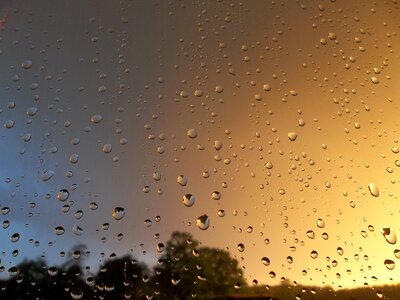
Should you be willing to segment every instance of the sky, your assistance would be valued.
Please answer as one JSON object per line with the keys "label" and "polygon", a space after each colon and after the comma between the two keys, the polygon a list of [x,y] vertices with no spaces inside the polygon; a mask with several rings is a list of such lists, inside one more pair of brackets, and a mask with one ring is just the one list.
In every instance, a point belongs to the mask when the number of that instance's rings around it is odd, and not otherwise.
{"label": "sky", "polygon": [[[385,259],[397,263],[395,242],[389,243],[381,233],[383,227],[399,234],[398,173],[399,81],[396,73],[400,66],[398,34],[399,4],[395,1],[170,1],[38,1],[5,1],[0,4],[0,14],[11,13],[0,35],[0,74],[2,97],[1,107],[0,180],[1,208],[11,208],[1,219],[10,221],[10,226],[0,231],[2,248],[1,263],[7,269],[24,259],[41,255],[51,264],[61,264],[65,259],[59,255],[83,243],[91,253],[83,262],[94,269],[112,253],[119,255],[130,253],[139,260],[154,264],[158,257],[157,244],[166,242],[173,230],[188,231],[204,245],[226,249],[238,259],[248,281],[277,285],[282,277],[305,284],[328,285],[337,288],[396,282],[398,266],[391,270],[385,264]],[[201,230],[195,221],[202,215],[209,216],[209,228]],[[121,206],[126,213],[120,221],[113,218],[112,211]],[[191,207],[184,206],[182,199],[188,193],[197,199]],[[57,197],[57,192],[67,189],[70,197],[62,202]],[[20,232],[20,241],[10,242],[10,236]],[[66,229],[63,235],[55,235],[57,225]],[[270,258],[270,266],[263,266],[262,257]],[[185,177],[186,185],[177,183],[180,175]],[[212,199],[213,192],[220,192],[220,200]],[[245,245],[244,251],[237,250],[239,242]],[[42,175],[55,173],[48,181]],[[16,249],[20,250],[17,257],[10,254]],[[83,230],[78,236],[74,226]]]}

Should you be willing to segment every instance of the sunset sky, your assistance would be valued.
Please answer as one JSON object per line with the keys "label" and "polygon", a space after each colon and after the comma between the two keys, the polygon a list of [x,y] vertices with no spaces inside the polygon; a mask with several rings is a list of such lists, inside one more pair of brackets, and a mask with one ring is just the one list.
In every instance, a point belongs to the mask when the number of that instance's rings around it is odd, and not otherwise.
{"label": "sunset sky", "polygon": [[[399,174],[400,160],[399,129],[400,5],[397,1],[263,1],[127,1],[17,1],[1,1],[0,17],[10,11],[8,20],[0,34],[1,129],[0,158],[1,222],[9,220],[9,227],[1,230],[1,264],[7,269],[25,259],[43,255],[50,265],[65,262],[58,253],[70,251],[75,245],[85,244],[90,254],[82,263],[94,269],[112,253],[119,255],[130,253],[139,260],[154,264],[158,258],[157,243],[166,243],[173,231],[188,231],[204,245],[227,249],[239,261],[249,282],[256,278],[259,283],[278,284],[282,277],[304,284],[329,285],[335,288],[399,282],[400,269],[394,251],[400,247],[394,240],[386,241],[381,230],[400,235]],[[197,217],[209,216],[209,227],[204,231],[196,225]],[[120,221],[112,217],[114,207],[123,207],[126,213]],[[196,201],[188,208],[181,199],[187,194],[193,195]],[[64,202],[56,198],[61,189],[69,190],[69,197]],[[55,235],[56,226],[63,226],[65,234]],[[9,240],[14,233],[21,234],[18,242]],[[270,266],[262,265],[262,257],[270,258]],[[220,192],[220,200],[213,199],[212,192]],[[178,182],[179,175],[184,175],[185,186]],[[245,246],[243,253],[236,248],[240,242]],[[97,210],[90,209],[90,203],[97,203]],[[11,255],[15,249],[20,250],[17,257]]]}

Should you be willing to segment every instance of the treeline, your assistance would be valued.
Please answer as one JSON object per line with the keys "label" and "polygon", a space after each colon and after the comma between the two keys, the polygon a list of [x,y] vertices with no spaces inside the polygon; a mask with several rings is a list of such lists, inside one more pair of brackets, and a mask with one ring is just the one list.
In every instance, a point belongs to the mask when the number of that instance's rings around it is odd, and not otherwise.
{"label": "treeline", "polygon": [[211,299],[217,296],[224,296],[234,294],[236,289],[245,285],[243,274],[236,259],[232,258],[229,252],[215,248],[201,247],[198,241],[194,240],[190,234],[181,232],[174,232],[167,243],[158,245],[158,250],[162,254],[156,266],[151,270],[144,264],[137,261],[129,255],[117,258],[110,258],[104,265],[100,266],[99,271],[91,277],[82,268],[76,259],[72,259],[63,265],[56,267],[48,266],[44,260],[25,261],[17,266],[9,269],[10,280],[0,281],[0,299],[109,299],[191,299],[195,297],[199,299]]}
{"label": "treeline", "polygon": [[[312,299],[343,300],[358,299],[362,300],[377,299],[400,299],[400,286],[391,285],[372,288],[370,287],[351,289],[344,289],[336,291],[329,287],[309,287],[296,285],[284,280],[281,285],[268,287],[264,285],[246,285],[243,276],[243,272],[238,263],[227,251],[215,248],[203,247],[187,233],[175,232],[167,243],[158,245],[158,250],[162,254],[156,266],[151,270],[144,264],[137,261],[129,255],[111,258],[99,268],[98,272],[92,275],[81,267],[78,260],[72,258],[59,267],[48,266],[44,260],[25,261],[17,266],[9,269],[9,279],[0,281],[0,299],[54,299],[58,300],[69,299],[170,299],[213,299],[218,300],[249,299],[299,299],[303,300]],[[74,250],[74,257],[79,256],[79,251]]]}

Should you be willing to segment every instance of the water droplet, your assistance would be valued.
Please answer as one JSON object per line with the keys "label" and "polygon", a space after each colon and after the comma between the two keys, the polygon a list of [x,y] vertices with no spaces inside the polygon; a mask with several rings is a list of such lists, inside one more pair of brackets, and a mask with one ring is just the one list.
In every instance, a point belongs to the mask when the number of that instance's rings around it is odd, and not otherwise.
{"label": "water droplet", "polygon": [[41,176],[41,180],[45,182],[49,180],[54,176],[55,172],[51,170],[47,170],[49,171],[45,171]]}
{"label": "water droplet", "polygon": [[13,235],[12,233],[12,237],[11,235],[10,241],[14,243],[14,242],[18,242],[20,238],[20,234],[18,233],[14,233]]}
{"label": "water droplet", "polygon": [[157,246],[157,251],[158,253],[162,253],[165,249],[165,245],[162,243],[158,243]]}
{"label": "water droplet", "polygon": [[26,113],[28,116],[32,116],[36,115],[36,114],[38,110],[36,107],[31,107],[27,109]]}
{"label": "water droplet", "polygon": [[220,217],[224,217],[225,215],[225,211],[223,209],[219,209],[221,210],[218,210],[218,216]]}
{"label": "water droplet", "polygon": [[289,140],[294,141],[296,140],[298,135],[297,134],[296,132],[289,132],[288,135]]}
{"label": "water droplet", "polygon": [[310,258],[316,259],[318,256],[318,252],[314,250],[313,250],[310,255],[312,257]]}
{"label": "water droplet", "polygon": [[212,196],[212,199],[216,200],[220,200],[221,198],[221,193],[218,191],[214,191],[211,196]]}
{"label": "water droplet", "polygon": [[104,144],[102,148],[102,151],[107,154],[111,152],[112,150],[112,145],[110,144]]}
{"label": "water droplet", "polygon": [[388,227],[385,227],[381,229],[382,236],[383,235],[385,237],[386,241],[390,244],[396,244],[397,240],[397,238],[395,232]]}
{"label": "water droplet", "polygon": [[65,201],[69,198],[69,191],[66,189],[61,189],[57,194],[57,199],[64,202]]}
{"label": "water droplet", "polygon": [[379,83],[379,79],[376,77],[371,77],[371,82],[374,84],[378,84]]}
{"label": "water droplet", "polygon": [[215,92],[220,93],[222,93],[224,91],[223,87],[218,85],[218,86],[215,87]]}
{"label": "water droplet", "polygon": [[56,235],[62,235],[66,232],[65,231],[64,227],[60,226],[56,226],[58,227],[55,227],[54,231]]}
{"label": "water droplet", "polygon": [[314,231],[310,230],[308,230],[306,234],[310,239],[314,239],[315,238],[315,234]]}
{"label": "water droplet", "polygon": [[319,218],[318,217],[316,224],[317,222],[317,226],[320,228],[324,228],[325,227],[325,223],[323,219]]}
{"label": "water droplet", "polygon": [[21,64],[22,68],[26,70],[31,68],[33,63],[32,62],[31,60],[26,60]]}
{"label": "water droplet", "polygon": [[19,274],[19,269],[17,267],[13,266],[12,268],[11,266],[8,270],[9,277],[10,276],[15,276]]}
{"label": "water droplet", "polygon": [[121,207],[115,207],[112,212],[112,217],[116,220],[120,220],[124,217],[125,213],[125,209]]}
{"label": "water droplet", "polygon": [[214,148],[218,151],[223,147],[223,143],[221,141],[217,140],[215,141],[214,142]]}
{"label": "water droplet", "polygon": [[377,197],[379,196],[379,190],[377,186],[373,183],[369,183],[368,186],[368,188],[372,196]]}
{"label": "water droplet", "polygon": [[15,123],[15,121],[10,119],[10,120],[5,121],[4,126],[5,128],[10,129],[14,127]]}
{"label": "water droplet", "polygon": [[265,266],[269,266],[270,264],[270,259],[266,257],[263,257],[261,260],[261,261]]}
{"label": "water droplet", "polygon": [[240,243],[237,245],[237,248],[239,252],[243,252],[245,249],[245,248],[244,244]]}
{"label": "water droplet", "polygon": [[197,131],[195,130],[197,129],[192,128],[187,131],[187,136],[191,138],[196,138],[198,135]]}
{"label": "water droplet", "polygon": [[77,287],[73,287],[70,292],[71,298],[75,300],[78,300],[83,298],[83,293],[81,289]]}
{"label": "water droplet", "polygon": [[177,179],[177,183],[181,185],[182,186],[186,186],[187,184],[187,177],[184,175],[179,175]]}
{"label": "water droplet", "polygon": [[83,229],[79,226],[75,224],[72,229],[72,231],[75,235],[79,236],[83,234]]}
{"label": "water droplet", "polygon": [[97,210],[98,208],[98,204],[94,202],[91,202],[89,205],[89,209],[93,210]]}
{"label": "water droplet", "polygon": [[210,222],[209,217],[205,214],[197,218],[196,223],[197,227],[202,230],[207,230],[209,228]]}
{"label": "water droplet", "polygon": [[98,114],[96,114],[91,117],[91,122],[95,124],[96,124],[100,123],[103,119],[102,115]]}
{"label": "water droplet", "polygon": [[203,91],[198,89],[199,90],[195,90],[194,94],[196,97],[200,97],[203,96],[204,92]]}
{"label": "water droplet", "polygon": [[58,274],[58,270],[57,268],[53,266],[53,267],[48,268],[48,274],[51,276],[56,276]]}
{"label": "water droplet", "polygon": [[384,264],[388,270],[393,270],[395,267],[395,262],[391,260],[387,259],[384,262]]}
{"label": "water droplet", "polygon": [[191,194],[185,194],[183,197],[183,204],[188,207],[191,207],[195,202],[195,197]]}
{"label": "water droplet", "polygon": [[344,254],[344,250],[340,247],[337,248],[337,253],[342,256]]}

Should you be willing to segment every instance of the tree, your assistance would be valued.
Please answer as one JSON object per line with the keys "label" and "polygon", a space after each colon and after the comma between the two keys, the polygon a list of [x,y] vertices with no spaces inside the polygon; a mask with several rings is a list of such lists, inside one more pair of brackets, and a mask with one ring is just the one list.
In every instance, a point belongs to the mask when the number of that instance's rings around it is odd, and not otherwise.
{"label": "tree", "polygon": [[239,267],[238,261],[231,257],[230,253],[224,250],[206,247],[199,247],[199,242],[193,239],[190,233],[183,232],[174,232],[165,247],[165,252],[159,261],[159,265],[155,269],[155,284],[159,299],[188,299],[195,296],[201,299],[227,295],[233,293],[235,285],[245,285],[242,271]]}
{"label": "tree", "polygon": [[145,265],[138,262],[129,255],[125,255],[125,256],[111,260],[101,267],[99,272],[95,280],[96,284],[96,292],[103,299],[145,299],[146,294],[153,293],[149,286],[150,282],[150,276],[148,275],[148,271]]}

